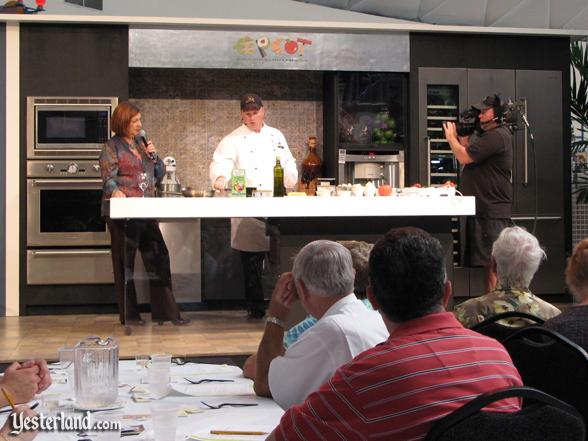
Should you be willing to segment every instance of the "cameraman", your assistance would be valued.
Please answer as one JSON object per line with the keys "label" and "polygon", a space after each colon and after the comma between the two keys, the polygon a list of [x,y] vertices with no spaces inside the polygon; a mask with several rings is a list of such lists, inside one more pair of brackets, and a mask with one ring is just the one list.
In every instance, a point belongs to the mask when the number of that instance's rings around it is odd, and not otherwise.
{"label": "cameraman", "polygon": [[462,167],[460,189],[465,196],[476,196],[476,217],[468,217],[466,227],[466,261],[471,267],[482,266],[486,267],[486,293],[495,287],[496,280],[491,268],[490,254],[493,243],[504,228],[512,225],[511,217],[512,191],[511,177],[512,173],[512,133],[502,122],[503,108],[499,95],[485,97],[482,102],[471,107],[480,111],[479,117],[481,132],[470,137],[462,137],[458,135],[455,123],[446,121],[443,125],[444,132],[453,153]]}

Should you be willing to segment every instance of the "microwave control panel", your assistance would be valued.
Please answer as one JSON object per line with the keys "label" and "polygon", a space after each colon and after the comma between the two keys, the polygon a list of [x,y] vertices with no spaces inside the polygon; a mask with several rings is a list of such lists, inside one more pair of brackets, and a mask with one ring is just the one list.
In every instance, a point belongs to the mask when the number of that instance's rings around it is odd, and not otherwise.
{"label": "microwave control panel", "polygon": [[77,161],[55,160],[46,160],[41,161],[27,161],[27,177],[50,178],[81,178],[85,177],[90,178],[101,178],[100,167],[98,161],[85,160]]}

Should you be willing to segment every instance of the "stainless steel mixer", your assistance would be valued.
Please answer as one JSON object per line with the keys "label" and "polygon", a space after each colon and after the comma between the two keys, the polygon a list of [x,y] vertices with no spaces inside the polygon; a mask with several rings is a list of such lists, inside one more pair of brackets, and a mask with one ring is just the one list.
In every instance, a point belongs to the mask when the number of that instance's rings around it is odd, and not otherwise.
{"label": "stainless steel mixer", "polygon": [[162,193],[162,197],[180,197],[182,196],[180,183],[176,175],[177,164],[175,158],[168,156],[162,159],[165,166],[165,174],[161,182]]}

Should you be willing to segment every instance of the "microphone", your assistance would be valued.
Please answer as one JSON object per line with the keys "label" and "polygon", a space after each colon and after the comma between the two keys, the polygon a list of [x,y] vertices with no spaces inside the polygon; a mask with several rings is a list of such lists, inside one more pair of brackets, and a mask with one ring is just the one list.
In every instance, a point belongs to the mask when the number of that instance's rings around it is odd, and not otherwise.
{"label": "microphone", "polygon": [[[138,134],[138,137],[145,147],[147,147],[148,143],[148,137],[145,131],[146,130],[141,129]],[[156,160],[157,156],[155,152],[149,153],[151,152],[146,152],[148,156],[151,160]]]}

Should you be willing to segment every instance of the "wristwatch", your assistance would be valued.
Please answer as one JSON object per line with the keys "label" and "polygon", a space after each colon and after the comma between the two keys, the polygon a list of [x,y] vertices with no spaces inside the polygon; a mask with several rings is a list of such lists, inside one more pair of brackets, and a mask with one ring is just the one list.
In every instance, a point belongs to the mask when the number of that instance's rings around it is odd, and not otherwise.
{"label": "wristwatch", "polygon": [[284,321],[276,317],[270,316],[269,315],[266,319],[266,323],[271,323],[280,327],[283,329],[285,329],[285,325]]}

